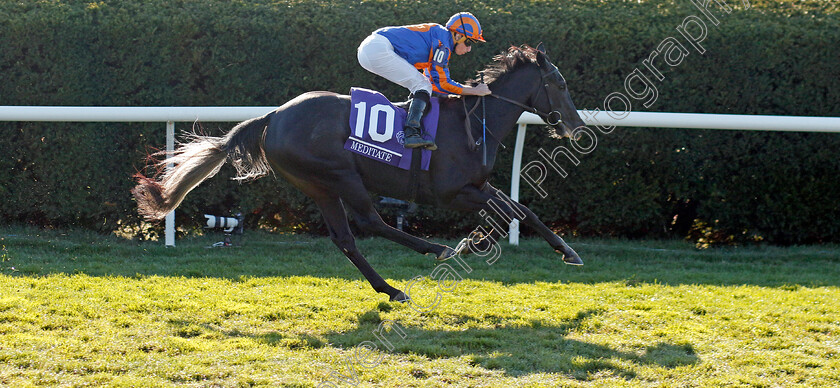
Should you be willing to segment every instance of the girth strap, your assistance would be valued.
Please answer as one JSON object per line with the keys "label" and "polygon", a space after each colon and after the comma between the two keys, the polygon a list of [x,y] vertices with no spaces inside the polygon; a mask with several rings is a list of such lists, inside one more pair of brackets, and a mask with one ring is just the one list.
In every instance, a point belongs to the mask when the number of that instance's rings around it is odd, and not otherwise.
{"label": "girth strap", "polygon": [[412,157],[410,169],[409,191],[409,202],[416,202],[418,194],[419,186],[419,178],[421,166],[421,152],[422,148],[415,148],[413,149],[407,149],[408,152],[412,152]]}

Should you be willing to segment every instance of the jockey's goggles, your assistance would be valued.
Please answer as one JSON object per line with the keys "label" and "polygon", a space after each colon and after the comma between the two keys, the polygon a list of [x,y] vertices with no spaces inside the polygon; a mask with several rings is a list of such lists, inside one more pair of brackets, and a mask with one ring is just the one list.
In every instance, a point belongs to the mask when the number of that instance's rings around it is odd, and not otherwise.
{"label": "jockey's goggles", "polygon": [[470,47],[477,41],[472,39],[471,39],[466,36],[467,35],[459,34],[460,35],[461,35],[459,39],[453,41],[457,44],[462,43],[466,45],[464,46]]}

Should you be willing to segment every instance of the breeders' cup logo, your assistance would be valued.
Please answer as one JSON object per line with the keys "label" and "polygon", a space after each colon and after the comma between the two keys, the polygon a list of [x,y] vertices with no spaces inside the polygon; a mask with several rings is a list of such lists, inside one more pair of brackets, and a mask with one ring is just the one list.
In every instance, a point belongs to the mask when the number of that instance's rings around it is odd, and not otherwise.
{"label": "breeders' cup logo", "polygon": [[404,145],[405,134],[404,131],[400,131],[396,133],[396,139],[400,145]]}

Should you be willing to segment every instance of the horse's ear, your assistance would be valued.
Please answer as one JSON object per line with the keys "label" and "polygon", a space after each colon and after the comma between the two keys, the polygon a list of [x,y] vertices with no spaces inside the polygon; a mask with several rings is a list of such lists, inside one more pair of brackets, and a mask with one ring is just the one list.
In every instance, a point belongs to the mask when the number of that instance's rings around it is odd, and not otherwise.
{"label": "horse's ear", "polygon": [[544,68],[545,64],[550,62],[546,53],[546,49],[544,44],[543,43],[539,43],[536,49],[537,51],[537,64]]}

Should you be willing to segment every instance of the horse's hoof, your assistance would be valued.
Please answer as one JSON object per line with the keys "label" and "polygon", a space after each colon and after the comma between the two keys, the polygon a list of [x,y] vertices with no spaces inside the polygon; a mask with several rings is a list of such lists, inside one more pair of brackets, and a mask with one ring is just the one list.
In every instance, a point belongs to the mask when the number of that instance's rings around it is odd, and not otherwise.
{"label": "horse's hoof", "polygon": [[457,255],[467,254],[471,252],[469,250],[468,239],[464,237],[454,249],[446,246],[446,248],[435,260],[442,262],[448,260]]}
{"label": "horse's hoof", "polygon": [[458,251],[455,250],[447,246],[443,252],[434,259],[441,262],[448,260],[458,254]]}
{"label": "horse's hoof", "polygon": [[562,251],[556,250],[557,253],[561,254],[564,262],[569,265],[573,265],[580,266],[584,265],[584,264],[581,258],[577,255],[576,254],[571,256],[567,255],[565,255]]}
{"label": "horse's hoof", "polygon": [[463,238],[458,244],[454,250],[455,250],[456,254],[461,255],[469,254],[472,253],[469,246],[469,241],[471,241],[467,238]]}
{"label": "horse's hoof", "polygon": [[390,297],[390,301],[394,301],[402,303],[406,303],[410,301],[410,299],[404,292],[400,291],[400,292]]}

